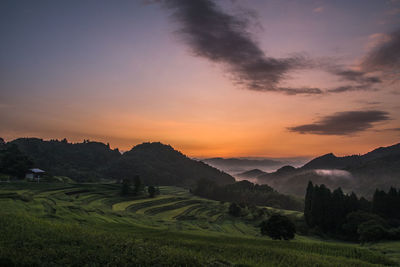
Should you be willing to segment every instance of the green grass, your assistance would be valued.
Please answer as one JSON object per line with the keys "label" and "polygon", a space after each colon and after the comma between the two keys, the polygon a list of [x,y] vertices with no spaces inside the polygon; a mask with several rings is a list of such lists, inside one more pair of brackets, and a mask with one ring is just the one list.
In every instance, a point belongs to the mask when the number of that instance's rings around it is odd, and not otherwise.
{"label": "green grass", "polygon": [[[362,247],[356,244],[348,244],[334,241],[328,242],[299,235],[292,241],[276,241],[260,236],[257,223],[244,218],[233,218],[227,214],[228,204],[204,199],[193,196],[185,189],[174,187],[160,187],[161,194],[155,198],[140,197],[126,198],[119,196],[120,186],[113,184],[63,184],[5,183],[0,185],[0,265],[51,266],[63,265],[78,266],[174,265],[179,266],[232,266],[236,265],[253,266],[371,266],[394,265],[399,262],[400,243],[383,243]],[[301,217],[301,213],[275,210],[297,218]]]}

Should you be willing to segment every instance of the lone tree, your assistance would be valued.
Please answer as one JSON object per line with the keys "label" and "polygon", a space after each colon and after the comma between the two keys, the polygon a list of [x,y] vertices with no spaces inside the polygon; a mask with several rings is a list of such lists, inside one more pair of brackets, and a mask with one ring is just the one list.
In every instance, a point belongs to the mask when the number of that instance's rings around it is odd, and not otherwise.
{"label": "lone tree", "polygon": [[231,203],[229,207],[229,214],[235,217],[239,217],[241,214],[241,207],[235,203]]}
{"label": "lone tree", "polygon": [[155,196],[156,192],[156,188],[153,186],[148,186],[148,189],[149,197],[153,198]]}
{"label": "lone tree", "polygon": [[134,183],[133,181],[134,188],[133,188],[135,196],[136,195],[138,195],[143,189],[143,185],[139,175],[136,175],[134,178]]}
{"label": "lone tree", "polygon": [[291,220],[287,217],[279,214],[274,214],[267,220],[262,222],[260,226],[261,234],[263,235],[267,235],[273,239],[278,240],[284,239],[285,240],[290,240],[294,238],[296,232],[295,227],[295,226]]}
{"label": "lone tree", "polygon": [[129,195],[131,190],[130,186],[130,182],[129,179],[125,179],[127,178],[123,179],[121,187],[121,195],[123,196],[127,196]]}

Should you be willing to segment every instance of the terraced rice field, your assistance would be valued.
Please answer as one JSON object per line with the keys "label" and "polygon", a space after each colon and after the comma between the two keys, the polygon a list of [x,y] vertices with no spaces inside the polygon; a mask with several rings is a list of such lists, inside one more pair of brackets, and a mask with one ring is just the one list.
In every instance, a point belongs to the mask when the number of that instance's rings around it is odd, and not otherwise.
{"label": "terraced rice field", "polygon": [[[398,264],[393,260],[398,260],[398,244],[392,247],[389,259],[382,252],[388,252],[387,245],[376,246],[372,245],[367,248],[357,245],[323,241],[303,236],[297,236],[293,242],[275,241],[260,236],[256,221],[246,218],[234,218],[227,214],[229,204],[205,199],[194,196],[186,189],[175,187],[160,187],[161,194],[152,199],[145,195],[136,197],[120,197],[120,184],[39,184],[22,182],[20,183],[0,184],[0,266],[7,265],[11,262],[22,263],[29,266],[81,265],[100,266],[109,264],[113,266],[140,265],[144,266],[159,264],[165,265],[230,266],[237,264],[248,266],[376,266]],[[283,213],[301,219],[302,213],[269,209],[270,211]]]}
{"label": "terraced rice field", "polygon": [[13,205],[23,206],[23,210],[48,218],[64,218],[84,223],[103,221],[108,222],[130,222],[134,224],[163,228],[192,231],[210,231],[242,235],[254,235],[259,233],[255,225],[233,218],[227,214],[228,204],[196,197],[190,194],[188,190],[176,187],[160,187],[161,194],[153,198],[149,198],[145,195],[136,197],[123,197],[119,196],[120,185],[112,184],[38,184],[29,184],[29,191],[25,183],[3,184],[0,197],[5,202],[13,202]]}

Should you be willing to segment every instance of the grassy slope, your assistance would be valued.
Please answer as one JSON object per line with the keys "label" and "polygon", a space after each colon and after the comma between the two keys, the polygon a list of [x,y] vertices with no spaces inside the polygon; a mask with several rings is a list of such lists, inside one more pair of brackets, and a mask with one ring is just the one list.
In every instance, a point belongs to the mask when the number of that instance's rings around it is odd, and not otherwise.
{"label": "grassy slope", "polygon": [[380,252],[388,250],[395,260],[398,251],[399,243],[387,245],[381,244],[370,247],[375,251],[357,245],[322,241],[299,236],[293,242],[275,241],[259,236],[258,230],[253,223],[244,219],[234,219],[226,214],[228,204],[202,199],[191,195],[184,189],[173,187],[162,187],[160,196],[154,199],[144,198],[123,198],[118,195],[119,186],[110,184],[29,184],[25,183],[11,184],[0,184],[0,265],[15,262],[31,265],[55,265],[59,264],[78,265],[92,264],[99,265],[120,265],[135,264],[152,265],[158,263],[169,265],[210,265],[221,266],[233,264],[268,266],[373,266],[379,264],[389,265],[394,263]]}

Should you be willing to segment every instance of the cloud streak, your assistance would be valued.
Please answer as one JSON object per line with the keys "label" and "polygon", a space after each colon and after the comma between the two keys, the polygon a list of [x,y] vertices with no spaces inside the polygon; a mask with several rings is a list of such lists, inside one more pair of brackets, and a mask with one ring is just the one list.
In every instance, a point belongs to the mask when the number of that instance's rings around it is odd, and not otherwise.
{"label": "cloud streak", "polygon": [[173,19],[177,21],[181,27],[178,32],[184,41],[191,49],[195,56],[202,57],[214,62],[223,64],[233,76],[236,83],[243,86],[248,89],[258,91],[271,91],[282,92],[290,95],[297,94],[321,94],[322,90],[315,88],[286,88],[278,86],[279,82],[284,79],[288,72],[295,69],[302,69],[312,67],[306,57],[300,55],[286,58],[275,58],[266,56],[252,37],[248,30],[248,20],[225,13],[212,0],[199,0],[195,1],[179,0],[167,0],[163,2],[164,6],[173,12],[172,15]]}
{"label": "cloud streak", "polygon": [[[248,29],[249,19],[239,15],[235,16],[225,12],[211,0],[198,0],[194,1],[180,0],[158,0],[162,5],[171,12],[171,17],[179,26],[178,33],[182,40],[191,50],[194,56],[200,57],[222,65],[228,72],[235,83],[240,86],[250,90],[268,92],[278,92],[290,95],[316,95],[341,93],[353,91],[360,91],[377,90],[375,86],[382,82],[381,78],[372,74],[370,66],[399,66],[399,57],[394,59],[389,55],[399,55],[399,33],[394,33],[389,41],[382,46],[378,46],[364,61],[365,67],[357,71],[345,68],[332,62],[332,59],[312,59],[304,54],[300,54],[284,58],[275,58],[266,55],[253,38]],[[286,80],[289,72],[304,69],[321,69],[335,76],[345,84],[336,88],[320,88],[307,86],[299,87],[283,87],[281,82]]]}
{"label": "cloud streak", "polygon": [[301,125],[287,128],[289,131],[304,134],[329,135],[352,135],[358,132],[361,132],[366,130],[372,128],[374,123],[385,121],[389,120],[390,118],[388,113],[384,111],[374,110],[370,110],[366,111],[350,111],[334,113],[333,115],[326,116],[315,122],[314,123]]}

